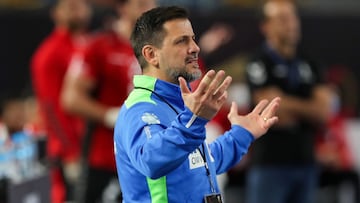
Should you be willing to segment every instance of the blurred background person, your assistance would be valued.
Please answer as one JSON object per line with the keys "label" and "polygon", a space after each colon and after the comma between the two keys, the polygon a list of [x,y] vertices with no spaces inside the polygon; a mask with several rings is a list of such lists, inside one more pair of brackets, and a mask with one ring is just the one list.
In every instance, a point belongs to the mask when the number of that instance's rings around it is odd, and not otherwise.
{"label": "blurred background person", "polygon": [[[19,95],[7,93],[2,92],[0,96],[0,180],[6,183],[11,182],[17,182],[21,181],[21,174],[17,169],[15,161],[16,157],[14,138],[17,139],[16,137],[22,137],[19,139],[23,139],[23,133],[19,133],[23,131],[25,123],[25,111],[23,98]],[[3,194],[1,198],[1,202],[5,202],[7,198],[3,198],[6,193],[6,187],[3,187],[1,193]]]}
{"label": "blurred background person", "polygon": [[324,81],[322,73],[315,64],[304,55],[298,51],[298,45],[301,37],[300,22],[294,3],[290,1],[280,1],[273,0],[265,2],[262,11],[262,18],[260,28],[265,38],[263,46],[246,68],[247,81],[251,91],[252,102],[256,103],[262,99],[271,99],[277,96],[282,97],[282,105],[278,110],[279,123],[253,145],[250,161],[250,166],[247,176],[247,203],[311,203],[315,201],[318,179],[318,174],[315,161],[314,144],[315,136],[318,128],[326,123],[331,116],[330,90]]}
{"label": "blurred background person", "polygon": [[356,102],[357,95],[354,95],[353,92],[357,92],[354,84],[355,80],[354,76],[346,66],[335,65],[328,68],[327,71],[327,80],[333,90],[332,99],[332,115],[324,128],[319,130],[316,142],[316,157],[320,168],[319,181],[319,193],[318,202],[349,203],[360,203],[360,183],[359,174],[356,168],[355,157],[354,153],[351,149],[349,133],[347,129],[347,122],[351,117],[355,111],[354,105],[346,104],[350,102]]}
{"label": "blurred background person", "polygon": [[65,112],[60,103],[60,95],[63,84],[64,77],[67,70],[73,53],[82,49],[87,42],[87,28],[90,21],[92,12],[90,6],[86,0],[57,0],[51,10],[51,16],[54,24],[54,28],[50,35],[45,38],[33,55],[31,66],[31,77],[34,91],[39,104],[40,112],[43,119],[47,137],[47,154],[51,169],[51,180],[52,184],[51,193],[51,197],[52,203],[62,203],[68,200],[73,200],[73,196],[72,191],[79,172],[79,162],[81,145],[84,126],[83,122],[80,118]]}
{"label": "blurred background person", "polygon": [[21,93],[14,93],[2,92],[0,96],[0,113],[1,133],[0,133],[2,140],[4,137],[2,136],[10,135],[23,130],[26,122],[25,107],[24,103],[25,99],[24,97],[19,94]]}
{"label": "blurred background person", "polygon": [[25,129],[27,121],[26,111],[27,111],[25,103],[26,101],[26,97],[17,92],[1,92],[0,99],[0,185],[0,202],[8,202],[9,197],[8,196],[10,185],[18,184],[30,180],[40,173],[36,169],[38,161],[38,149],[36,141],[32,134]]}
{"label": "blurred background person", "polygon": [[172,1],[164,0],[157,0],[159,4],[160,5],[165,6],[169,6],[173,5],[182,6],[189,9],[191,11],[195,11],[204,13],[209,12],[211,12],[217,9],[222,6],[223,6],[224,3],[223,0],[195,0],[197,1],[191,0],[170,0]]}
{"label": "blurred background person", "polygon": [[113,129],[119,109],[132,87],[132,78],[134,74],[140,73],[141,69],[134,55],[130,42],[130,36],[137,19],[143,12],[155,7],[155,0],[117,0],[114,7],[117,18],[107,23],[108,29],[95,33],[90,44],[86,48],[82,56],[74,56],[71,64],[66,76],[62,97],[62,103],[67,111],[81,116],[89,121],[88,131],[84,143],[84,153],[85,165],[83,181],[79,189],[79,202],[86,203],[116,201],[117,196],[120,192],[116,171],[113,147]]}

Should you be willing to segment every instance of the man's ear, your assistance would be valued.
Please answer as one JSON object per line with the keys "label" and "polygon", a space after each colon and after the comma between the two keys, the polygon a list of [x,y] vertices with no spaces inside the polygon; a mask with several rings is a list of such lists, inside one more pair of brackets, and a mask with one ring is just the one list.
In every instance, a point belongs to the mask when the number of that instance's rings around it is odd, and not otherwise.
{"label": "man's ear", "polygon": [[142,50],[142,54],[147,62],[153,66],[156,67],[158,67],[159,62],[158,61],[158,57],[156,53],[157,49],[153,46],[149,45],[145,45],[147,46],[144,46]]}

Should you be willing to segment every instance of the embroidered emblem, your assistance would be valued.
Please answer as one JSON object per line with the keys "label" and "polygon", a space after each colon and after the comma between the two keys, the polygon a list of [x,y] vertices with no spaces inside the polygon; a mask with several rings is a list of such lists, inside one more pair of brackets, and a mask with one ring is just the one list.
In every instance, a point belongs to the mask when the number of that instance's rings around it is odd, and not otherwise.
{"label": "embroidered emblem", "polygon": [[160,121],[156,115],[151,113],[144,113],[141,118],[143,122],[144,122],[150,125],[153,124],[160,124]]}
{"label": "embroidered emblem", "polygon": [[305,83],[309,83],[313,82],[313,74],[311,68],[309,64],[305,62],[301,62],[299,66],[299,70],[300,76],[303,82]]}
{"label": "embroidered emblem", "polygon": [[267,79],[266,70],[264,66],[261,62],[252,62],[254,63],[250,63],[247,67],[247,72],[249,76],[249,80],[255,84],[258,85],[264,84]]}

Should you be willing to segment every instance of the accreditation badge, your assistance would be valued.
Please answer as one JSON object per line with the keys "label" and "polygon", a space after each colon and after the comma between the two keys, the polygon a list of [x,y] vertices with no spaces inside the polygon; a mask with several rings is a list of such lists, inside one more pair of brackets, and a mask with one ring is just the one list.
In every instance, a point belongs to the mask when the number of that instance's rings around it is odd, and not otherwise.
{"label": "accreditation badge", "polygon": [[219,193],[212,193],[214,194],[209,194],[204,196],[205,203],[223,203],[221,194]]}

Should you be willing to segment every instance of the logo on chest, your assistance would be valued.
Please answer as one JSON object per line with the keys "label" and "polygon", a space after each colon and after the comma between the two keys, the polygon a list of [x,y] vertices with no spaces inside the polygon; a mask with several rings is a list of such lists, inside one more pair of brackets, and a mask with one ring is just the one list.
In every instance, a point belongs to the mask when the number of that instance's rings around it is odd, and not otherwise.
{"label": "logo on chest", "polygon": [[291,78],[291,80],[297,79],[299,83],[301,83],[308,84],[313,82],[314,78],[314,76],[311,68],[309,64],[305,62],[302,61],[298,63],[297,65],[298,66],[292,67],[294,69],[290,71],[291,67],[288,67],[282,64],[279,64],[274,67],[273,72],[272,72],[275,78],[282,79],[287,78]]}

